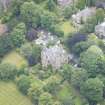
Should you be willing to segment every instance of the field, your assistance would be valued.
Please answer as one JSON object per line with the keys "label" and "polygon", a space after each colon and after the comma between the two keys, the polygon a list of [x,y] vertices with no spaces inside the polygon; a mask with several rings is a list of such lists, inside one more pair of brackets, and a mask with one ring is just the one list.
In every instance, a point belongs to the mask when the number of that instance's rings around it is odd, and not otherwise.
{"label": "field", "polygon": [[10,82],[9,83],[1,82],[0,83],[0,105],[33,105],[29,99],[27,97],[22,95],[17,89],[14,83]]}
{"label": "field", "polygon": [[27,65],[27,61],[21,56],[17,53],[18,52],[13,51],[12,52],[5,56],[2,62],[3,63],[7,63],[12,64],[19,68],[23,65]]}

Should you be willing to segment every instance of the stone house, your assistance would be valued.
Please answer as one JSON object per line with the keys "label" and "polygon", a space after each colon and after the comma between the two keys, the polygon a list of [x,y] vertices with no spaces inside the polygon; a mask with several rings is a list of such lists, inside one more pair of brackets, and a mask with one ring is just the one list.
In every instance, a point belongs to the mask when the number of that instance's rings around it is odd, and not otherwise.
{"label": "stone house", "polygon": [[72,21],[75,26],[77,26],[79,24],[86,23],[87,19],[92,16],[96,13],[96,9],[94,8],[87,8],[89,7],[85,8],[85,9],[80,11],[76,14],[72,15]]}
{"label": "stone house", "polygon": [[41,53],[41,58],[42,64],[44,67],[48,67],[46,66],[50,65],[55,69],[59,69],[64,63],[68,63],[69,59],[67,52],[63,49],[62,45],[58,44],[60,45],[55,45],[49,48],[45,47],[45,49],[44,47]]}
{"label": "stone house", "polygon": [[104,37],[105,39],[105,22],[104,22],[100,24],[95,27],[95,33],[98,37],[103,39]]}

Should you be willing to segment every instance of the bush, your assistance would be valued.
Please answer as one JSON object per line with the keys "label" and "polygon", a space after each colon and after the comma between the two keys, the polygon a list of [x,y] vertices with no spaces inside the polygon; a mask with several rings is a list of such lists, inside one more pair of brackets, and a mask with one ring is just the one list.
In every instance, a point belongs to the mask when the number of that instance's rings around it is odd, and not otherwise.
{"label": "bush", "polygon": [[41,57],[40,59],[41,55],[41,50],[40,46],[30,43],[27,43],[25,44],[21,47],[20,52],[25,58],[26,56],[26,58],[28,61],[30,66],[34,66],[33,65],[38,63],[39,62],[40,62]]}
{"label": "bush", "polygon": [[104,65],[105,61],[104,55],[101,49],[97,46],[93,45],[94,46],[89,47],[86,52],[82,53],[80,57],[80,59],[81,67],[85,68],[89,74],[89,76],[94,77],[98,74],[104,74],[105,72],[105,68],[104,70],[105,66],[104,68],[105,64]]}
{"label": "bush", "polygon": [[78,11],[77,10],[76,7],[72,6],[68,6],[64,8],[63,12],[63,16],[68,19],[69,18],[74,14]]}
{"label": "bush", "polygon": [[44,11],[40,18],[40,23],[42,28],[46,28],[48,31],[52,30],[52,28],[56,25],[58,21],[57,17],[54,13],[46,11]]}
{"label": "bush", "polygon": [[86,4],[86,1],[84,0],[78,0],[78,1],[76,5],[77,8],[81,10],[85,8]]}
{"label": "bush", "polygon": [[[28,91],[28,95],[30,96],[32,101],[33,101],[35,105],[40,105],[38,104],[39,100],[39,96],[43,93],[43,85],[42,81],[36,78],[32,83]],[[48,97],[47,96],[47,98],[48,98]]]}
{"label": "bush", "polygon": [[87,41],[88,42],[82,41],[74,45],[74,48],[73,46],[72,50],[75,54],[79,56],[82,52],[86,51],[91,45],[91,43],[90,43]]}
{"label": "bush", "polygon": [[42,12],[42,9],[39,7],[41,6],[39,6],[35,3],[32,1],[30,2],[24,2],[21,6],[21,10],[20,8],[21,12],[22,13],[20,13],[23,20],[27,25],[29,27],[34,27],[35,28],[39,25],[40,21],[40,16]]}
{"label": "bush", "polygon": [[15,48],[16,47],[20,47],[22,43],[23,44],[25,41],[26,28],[24,23],[19,23],[13,30],[11,33],[11,40]]}
{"label": "bush", "polygon": [[0,79],[3,80],[13,80],[17,74],[17,70],[15,66],[8,64],[0,64]]}
{"label": "bush", "polygon": [[28,92],[28,90],[30,87],[31,82],[29,76],[23,75],[21,75],[18,79],[17,81],[17,85],[19,89],[23,94],[27,94]]}
{"label": "bush", "polygon": [[11,41],[11,39],[9,35],[3,35],[1,36],[0,37],[0,57],[4,56],[4,55],[10,51],[13,47],[13,45]]}
{"label": "bush", "polygon": [[64,32],[58,27],[56,26],[52,28],[51,31],[53,34],[59,37],[63,37],[64,36]]}
{"label": "bush", "polygon": [[71,80],[72,85],[77,88],[80,89],[81,86],[84,82],[85,81],[88,79],[88,74],[86,70],[79,68],[74,68],[76,69],[72,71]]}
{"label": "bush", "polygon": [[50,11],[54,11],[56,8],[56,4],[54,0],[47,0],[47,7],[49,10]]}
{"label": "bush", "polygon": [[52,95],[46,92],[47,93],[42,93],[39,98],[39,105],[53,105],[53,99]]}
{"label": "bush", "polygon": [[[82,87],[81,86],[81,91],[84,96],[89,100],[90,104],[91,105],[92,105],[96,104],[94,105],[98,104],[96,103],[102,101],[103,97],[103,87],[104,85],[102,81],[98,78],[91,78],[89,79],[85,82],[84,83]],[[95,103],[93,104],[91,104],[91,103]]]}
{"label": "bush", "polygon": [[68,48],[72,48],[75,44],[81,42],[82,41],[86,41],[87,37],[86,34],[80,33],[75,33],[77,34],[72,34],[72,36],[70,36],[66,41],[66,45],[67,43]]}
{"label": "bush", "polygon": [[54,95],[56,94],[59,89],[60,82],[59,78],[55,76],[52,76],[48,78],[45,82],[46,83],[43,88],[44,88],[44,90]]}
{"label": "bush", "polygon": [[26,38],[30,41],[32,41],[36,39],[37,38],[38,38],[37,34],[38,34],[36,30],[32,28],[28,30],[26,36]]}

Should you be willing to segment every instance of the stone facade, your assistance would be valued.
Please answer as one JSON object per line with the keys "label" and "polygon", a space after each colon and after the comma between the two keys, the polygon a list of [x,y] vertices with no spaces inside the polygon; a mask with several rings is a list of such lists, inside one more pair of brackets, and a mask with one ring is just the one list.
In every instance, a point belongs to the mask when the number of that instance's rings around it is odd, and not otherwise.
{"label": "stone facade", "polygon": [[95,27],[95,34],[100,38],[105,38],[105,22],[104,22],[100,24]]}
{"label": "stone facade", "polygon": [[48,48],[46,47],[45,49],[44,47],[41,53],[41,58],[42,64],[44,67],[48,67],[46,66],[50,65],[55,69],[59,69],[64,63],[68,63],[69,58],[67,52],[63,49],[62,45],[55,45],[55,46]]}
{"label": "stone facade", "polygon": [[85,23],[89,17],[93,16],[96,12],[96,9],[94,8],[85,8],[85,9],[81,11],[76,14],[72,15],[72,20],[74,25],[78,24]]}
{"label": "stone facade", "polygon": [[62,6],[66,6],[73,3],[73,0],[57,0],[59,5]]}
{"label": "stone facade", "polygon": [[0,3],[4,11],[7,11],[9,6],[10,6],[11,0],[0,0]]}

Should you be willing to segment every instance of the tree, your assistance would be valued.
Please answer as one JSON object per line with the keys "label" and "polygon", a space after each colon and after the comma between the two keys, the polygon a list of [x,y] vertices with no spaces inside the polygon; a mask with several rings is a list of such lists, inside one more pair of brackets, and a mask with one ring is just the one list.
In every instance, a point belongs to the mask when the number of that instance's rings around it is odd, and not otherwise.
{"label": "tree", "polygon": [[55,95],[59,89],[60,81],[58,77],[56,76],[52,76],[48,78],[45,82],[45,84],[43,88],[44,88],[44,90],[50,93]]}
{"label": "tree", "polygon": [[14,16],[19,16],[20,14],[20,9],[21,5],[25,2],[29,1],[31,0],[12,0],[11,3],[11,8],[10,9]]}
{"label": "tree", "polygon": [[52,95],[46,92],[44,93],[42,93],[39,98],[39,105],[53,105],[53,99]]}
{"label": "tree", "polygon": [[85,8],[86,4],[86,1],[84,0],[78,0],[78,1],[76,5],[77,8],[81,10]]}
{"label": "tree", "polygon": [[102,100],[103,98],[103,87],[104,85],[102,81],[98,78],[91,78],[89,79],[85,82],[84,83],[82,87],[81,86],[81,91],[84,96],[88,99],[90,103],[93,102],[91,103],[96,103]]}
{"label": "tree", "polygon": [[17,83],[18,87],[20,91],[24,94],[27,94],[28,92],[29,87],[30,89],[31,80],[30,82],[30,77],[25,75],[22,75],[18,78]]}
{"label": "tree", "polygon": [[15,77],[17,74],[17,70],[15,66],[8,64],[0,64],[0,79],[3,80],[11,80],[15,79]]}
{"label": "tree", "polygon": [[96,18],[98,22],[96,23],[100,23],[103,22],[105,16],[104,11],[103,9],[97,9],[96,12]]}
{"label": "tree", "polygon": [[9,35],[4,35],[0,36],[0,57],[1,57],[7,53],[13,48],[13,43],[12,45],[11,39]]}
{"label": "tree", "polygon": [[77,12],[77,8],[73,6],[68,6],[64,8],[63,13],[64,17],[68,19],[69,18],[74,14]]}
{"label": "tree", "polygon": [[56,25],[58,21],[57,17],[54,13],[46,11],[44,11],[40,18],[42,20],[40,21],[41,25],[42,28],[46,28],[48,30],[52,30],[53,27],[54,29],[54,25]]}
{"label": "tree", "polygon": [[20,47],[22,43],[23,44],[25,41],[26,28],[24,23],[19,23],[13,30],[11,33],[11,39],[14,46],[15,47]]}
{"label": "tree", "polygon": [[71,78],[71,76],[73,68],[70,64],[64,64],[60,71],[61,74],[63,78],[63,82],[64,81],[66,80],[70,82]]}
{"label": "tree", "polygon": [[30,27],[34,27],[34,28],[38,26],[40,22],[40,15],[42,11],[41,8],[32,1],[30,2],[25,2],[21,7],[21,15],[24,22]]}
{"label": "tree", "polygon": [[80,88],[84,81],[86,81],[88,79],[88,75],[86,70],[80,68],[76,68],[76,69],[72,71],[71,80],[72,85],[79,89],[80,89]]}
{"label": "tree", "polygon": [[47,7],[50,11],[54,11],[56,7],[56,4],[54,0],[47,0]]}
{"label": "tree", "polygon": [[32,82],[28,91],[28,94],[34,103],[36,105],[40,105],[38,104],[39,102],[39,97],[43,92],[43,82],[40,80],[36,78],[35,77],[33,81],[32,79]]}
{"label": "tree", "polygon": [[26,36],[27,40],[31,42],[32,41],[38,38],[37,34],[38,36],[38,34],[36,30],[32,28],[30,28],[27,32]]}
{"label": "tree", "polygon": [[73,33],[72,36],[71,34],[69,38],[68,36],[68,40],[67,38],[66,43],[69,49],[72,49],[70,48],[74,47],[75,44],[81,42],[82,41],[86,41],[87,39],[87,35],[83,33]]}
{"label": "tree", "polygon": [[47,0],[32,0],[36,2],[34,3],[41,3]]}
{"label": "tree", "polygon": [[20,50],[20,52],[25,58],[26,56],[26,60],[27,59],[30,66],[32,66],[36,64],[40,61],[41,57],[40,59],[41,55],[41,50],[40,46],[30,43],[27,43],[23,45],[22,46]]}
{"label": "tree", "polygon": [[92,44],[87,41],[82,41],[80,42],[75,44],[73,48],[72,47],[72,51],[77,55],[80,56],[80,54],[88,49],[91,45]]}
{"label": "tree", "polygon": [[89,6],[95,6],[97,0],[86,0],[86,5]]}
{"label": "tree", "polygon": [[80,57],[80,59],[81,67],[85,68],[89,74],[89,76],[95,77],[96,75],[100,73],[104,73],[105,72],[104,65],[105,61],[104,60],[105,58],[104,58],[102,50],[98,47],[94,45],[90,47],[89,47],[86,52],[82,53]]}

